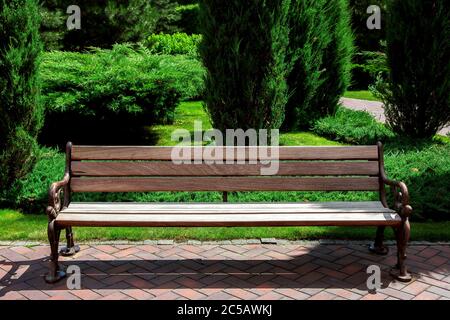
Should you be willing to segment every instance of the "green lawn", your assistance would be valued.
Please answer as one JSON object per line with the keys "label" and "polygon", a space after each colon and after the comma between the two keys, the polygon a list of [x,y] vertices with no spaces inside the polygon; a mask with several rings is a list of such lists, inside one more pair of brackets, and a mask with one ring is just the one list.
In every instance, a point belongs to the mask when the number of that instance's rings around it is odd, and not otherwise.
{"label": "green lawn", "polygon": [[[78,241],[97,240],[127,240],[166,239],[184,240],[188,239],[201,240],[218,240],[268,238],[274,238],[294,240],[305,239],[373,239],[375,232],[375,227],[251,227],[238,227],[227,228],[223,227],[211,228],[93,228],[80,227],[74,228],[75,236]],[[47,223],[47,217],[43,215],[25,215],[13,210],[0,210],[0,240],[13,240],[47,241],[46,227]],[[450,222],[442,222],[438,223],[412,223],[412,229],[411,240],[420,240],[435,241],[450,240]],[[386,239],[393,239],[392,229],[386,229]]]}
{"label": "green lawn", "polygon": [[[146,128],[158,137],[156,145],[165,146],[175,145],[179,142],[171,140],[171,133],[176,129],[184,129],[189,131],[192,135],[194,132],[194,121],[200,121],[202,124],[202,130],[204,131],[212,128],[209,118],[202,105],[202,101],[196,101],[192,102],[182,102],[177,108],[175,112],[175,122],[171,125],[159,125]],[[308,145],[312,146],[329,145],[341,145],[340,143],[326,139],[310,132],[289,132],[280,134],[280,145]]]}
{"label": "green lawn", "polygon": [[360,91],[349,91],[345,92],[344,97],[348,98],[357,99],[374,101],[378,101],[378,100],[370,91],[366,90],[362,90]]}

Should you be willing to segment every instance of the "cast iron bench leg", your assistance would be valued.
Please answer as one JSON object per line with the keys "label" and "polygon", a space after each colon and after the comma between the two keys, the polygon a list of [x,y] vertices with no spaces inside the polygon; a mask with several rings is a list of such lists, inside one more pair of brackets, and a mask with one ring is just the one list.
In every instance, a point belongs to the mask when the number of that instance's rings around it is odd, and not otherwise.
{"label": "cast iron bench leg", "polygon": [[66,273],[62,270],[60,268],[58,261],[59,256],[58,249],[60,234],[61,230],[56,227],[54,220],[53,220],[48,223],[48,238],[50,243],[51,251],[51,258],[50,262],[49,273],[45,277],[45,281],[48,283],[54,283],[60,280],[66,276]]}
{"label": "cast iron bench leg", "polygon": [[369,246],[369,251],[376,254],[381,255],[387,255],[389,251],[388,247],[383,244],[384,238],[384,236],[385,226],[381,226],[377,228],[376,235],[374,243]]}
{"label": "cast iron bench leg", "polygon": [[405,219],[400,227],[394,229],[396,237],[397,245],[397,263],[395,267],[391,271],[392,276],[399,281],[404,282],[408,282],[412,280],[411,274],[407,270],[405,262],[406,258],[406,249],[407,245],[410,235],[410,225],[408,219]]}
{"label": "cast iron bench leg", "polygon": [[66,235],[67,245],[60,250],[60,254],[63,256],[72,256],[76,254],[76,253],[80,251],[80,247],[79,246],[74,244],[74,239],[72,229],[72,227],[68,227],[65,229]]}

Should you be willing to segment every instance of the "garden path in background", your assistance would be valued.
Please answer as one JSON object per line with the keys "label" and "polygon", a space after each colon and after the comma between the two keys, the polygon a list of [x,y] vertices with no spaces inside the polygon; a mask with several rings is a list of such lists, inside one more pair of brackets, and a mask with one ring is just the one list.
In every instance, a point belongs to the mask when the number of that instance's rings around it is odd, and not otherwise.
{"label": "garden path in background", "polygon": [[[341,100],[342,105],[347,108],[354,110],[362,111],[366,111],[375,117],[375,119],[381,122],[385,123],[385,118],[384,114],[383,105],[381,102],[348,98],[343,97]],[[450,124],[439,131],[438,134],[446,136],[445,135],[450,132]]]}
{"label": "garden path in background", "polygon": [[[287,299],[330,300],[410,300],[415,299],[450,300],[450,245],[444,244],[409,245],[407,252],[408,256],[407,264],[414,277],[413,282],[405,283],[394,281],[387,271],[396,263],[396,250],[394,245],[390,244],[390,252],[386,257],[370,254],[365,243],[345,242],[341,244],[328,244],[320,242],[305,241],[301,243],[284,241],[280,244],[267,244],[256,241],[242,240],[202,243],[198,242],[176,243],[166,240],[153,243],[147,241],[140,244],[99,243],[81,246],[81,251],[73,258],[61,258],[64,267],[77,266],[81,269],[81,288],[69,290],[65,280],[53,285],[45,284],[43,276],[47,271],[49,246],[42,244],[31,246],[23,244],[12,244],[0,247],[0,300],[9,299],[35,300],[39,299],[70,300],[113,299],[125,300],[138,299],[210,299],[214,300],[231,299],[253,300],[258,299],[283,300]],[[367,286],[367,268],[370,264],[381,268],[381,288],[374,293],[370,293]]]}

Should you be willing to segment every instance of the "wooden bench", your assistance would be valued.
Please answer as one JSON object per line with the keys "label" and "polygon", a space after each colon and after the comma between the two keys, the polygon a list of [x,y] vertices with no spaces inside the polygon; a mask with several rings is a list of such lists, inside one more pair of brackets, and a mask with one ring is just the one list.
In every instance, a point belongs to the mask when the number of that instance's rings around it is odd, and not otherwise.
{"label": "wooden bench", "polygon": [[[279,147],[278,174],[269,176],[261,176],[261,168],[266,165],[260,162],[240,161],[236,154],[233,163],[211,163],[206,161],[225,157],[227,151],[244,150],[246,159],[252,161],[250,152],[262,150],[257,147],[244,148],[203,147],[185,147],[184,151],[203,152],[203,163],[177,164],[172,161],[172,147],[154,147],[76,146],[68,143],[66,149],[66,166],[64,179],[51,185],[49,192],[49,205],[46,211],[49,217],[48,234],[51,247],[50,273],[45,277],[47,282],[54,283],[66,275],[58,264],[58,255],[72,255],[80,249],[74,244],[72,226],[195,227],[210,226],[377,226],[377,230],[374,244],[369,248],[373,253],[386,254],[388,249],[383,245],[384,228],[389,225],[395,230],[398,254],[398,262],[392,273],[398,280],[407,281],[411,279],[405,265],[405,252],[410,232],[409,217],[412,211],[406,184],[387,179],[384,170],[382,145],[339,147]],[[84,203],[71,202],[71,194],[75,192],[152,192],[157,191],[222,191],[224,203]],[[379,201],[349,202],[300,202],[280,203],[227,203],[227,192],[238,191],[362,191],[379,192]],[[62,228],[66,230],[67,247],[58,252],[59,239]],[[393,205],[388,207],[385,185],[392,190],[394,197]],[[264,155],[261,151],[258,160],[264,160]]]}

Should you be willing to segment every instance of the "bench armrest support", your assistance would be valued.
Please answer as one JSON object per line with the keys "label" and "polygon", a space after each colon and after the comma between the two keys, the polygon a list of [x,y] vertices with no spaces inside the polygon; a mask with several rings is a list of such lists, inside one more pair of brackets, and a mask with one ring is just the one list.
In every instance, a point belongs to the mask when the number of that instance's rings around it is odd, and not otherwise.
{"label": "bench armrest support", "polygon": [[384,171],[382,175],[382,180],[384,184],[390,186],[393,193],[394,198],[394,202],[393,209],[399,213],[402,218],[407,218],[411,215],[412,211],[412,207],[410,206],[409,199],[409,194],[407,186],[404,182],[396,181],[386,178]]}
{"label": "bench armrest support", "polygon": [[67,204],[61,202],[61,192],[67,187],[70,180],[70,175],[66,172],[64,176],[63,180],[56,182],[52,183],[49,189],[48,193],[49,199],[48,206],[46,212],[50,220],[55,219],[59,212],[62,208],[62,206]]}
{"label": "bench armrest support", "polygon": [[404,182],[388,179],[384,169],[384,154],[382,142],[378,142],[379,162],[379,168],[381,183],[383,184],[381,188],[382,196],[382,201],[387,206],[385,194],[385,190],[384,186],[386,185],[390,186],[393,193],[394,198],[394,202],[393,209],[401,216],[403,220],[407,219],[412,213],[412,208],[409,202],[409,194],[407,186]]}

